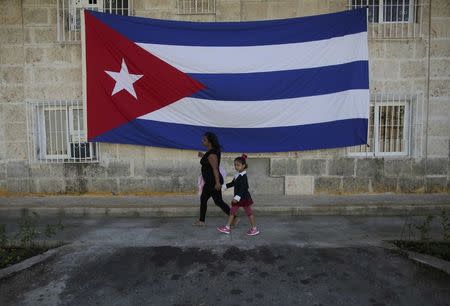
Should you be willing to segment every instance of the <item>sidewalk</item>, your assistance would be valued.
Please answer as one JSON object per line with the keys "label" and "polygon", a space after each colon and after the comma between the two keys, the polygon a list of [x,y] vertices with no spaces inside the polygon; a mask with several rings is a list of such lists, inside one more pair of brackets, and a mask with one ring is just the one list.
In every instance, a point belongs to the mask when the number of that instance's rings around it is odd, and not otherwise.
{"label": "sidewalk", "polygon": [[[193,218],[63,218],[64,229],[51,239],[70,243],[58,249],[54,255],[44,261],[0,281],[0,305],[233,305],[448,305],[450,275],[415,262],[395,250],[383,248],[383,240],[399,239],[406,225],[404,217],[316,216],[315,217],[257,216],[257,223],[261,231],[260,235],[250,237],[245,234],[248,228],[248,221],[244,220],[228,235],[220,234],[215,228],[225,222],[225,216],[212,217],[208,214],[206,227],[192,227]],[[18,219],[0,217],[0,224],[5,224],[12,238],[19,229]],[[442,229],[437,217],[430,227],[430,237],[441,238]],[[60,218],[41,216],[40,225],[55,224]],[[426,217],[414,217],[414,224],[421,224]],[[250,281],[252,285],[241,288]]]}
{"label": "sidewalk", "polygon": [[[9,216],[14,217],[33,212],[43,215],[76,216],[100,216],[104,215],[126,217],[190,217],[197,216],[199,211],[199,197],[195,195],[157,196],[102,196],[82,195],[80,196],[44,196],[0,197],[0,216]],[[295,196],[254,195],[254,211],[259,215],[283,215],[288,216],[311,215],[362,215],[373,216],[420,215],[439,214],[443,209],[450,210],[450,194],[365,194],[361,195],[329,195]],[[222,216],[222,212],[214,205],[211,198],[208,203],[208,215]],[[231,196],[224,196],[225,201],[230,202]]]}

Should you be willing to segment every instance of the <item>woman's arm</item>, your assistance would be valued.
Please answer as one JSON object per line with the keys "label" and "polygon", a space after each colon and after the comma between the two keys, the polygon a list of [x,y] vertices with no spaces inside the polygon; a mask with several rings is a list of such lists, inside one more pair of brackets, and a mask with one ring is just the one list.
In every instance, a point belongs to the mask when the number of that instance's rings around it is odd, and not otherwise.
{"label": "woman's arm", "polygon": [[219,172],[218,159],[216,154],[211,154],[208,156],[208,160],[212,168],[215,180],[215,189],[219,191],[221,188]]}

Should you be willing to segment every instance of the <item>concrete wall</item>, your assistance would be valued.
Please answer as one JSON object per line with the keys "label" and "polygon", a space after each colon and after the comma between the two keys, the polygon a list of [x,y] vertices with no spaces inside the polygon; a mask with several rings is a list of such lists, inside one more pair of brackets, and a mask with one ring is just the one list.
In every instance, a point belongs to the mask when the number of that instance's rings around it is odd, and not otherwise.
{"label": "concrete wall", "polygon": [[[27,101],[69,100],[82,98],[81,47],[79,43],[58,43],[56,39],[56,0],[2,0],[0,14],[0,191],[16,193],[145,193],[194,192],[199,169],[197,152],[114,144],[100,144],[100,162],[92,164],[40,164],[29,162],[25,108]],[[431,15],[431,28],[427,27],[429,20],[428,0],[423,0],[423,37],[409,40],[373,40],[369,41],[370,57],[370,84],[372,92],[424,93],[428,110],[428,124],[426,141],[420,158],[361,158],[349,157],[345,149],[265,154],[250,154],[250,182],[253,193],[292,194],[391,192],[449,192],[450,174],[450,2],[446,0],[432,0]],[[176,1],[134,0],[134,15],[179,20],[210,21],[240,21],[270,19],[312,15],[346,9],[347,0],[284,0],[276,1],[254,0],[217,0],[216,14],[198,15],[177,15]],[[232,173],[232,155],[225,154],[225,166]]]}

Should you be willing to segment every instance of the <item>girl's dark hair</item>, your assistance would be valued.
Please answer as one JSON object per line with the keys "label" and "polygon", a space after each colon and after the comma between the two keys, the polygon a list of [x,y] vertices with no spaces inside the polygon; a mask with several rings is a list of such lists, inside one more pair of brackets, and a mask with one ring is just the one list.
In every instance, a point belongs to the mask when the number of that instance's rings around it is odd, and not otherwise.
{"label": "girl's dark hair", "polygon": [[221,146],[219,142],[218,138],[215,133],[210,132],[206,132],[204,135],[204,137],[206,137],[211,144],[213,149],[217,150],[221,150]]}
{"label": "girl's dark hair", "polygon": [[246,154],[242,154],[241,156],[235,158],[234,160],[235,162],[237,161],[241,163],[241,164],[245,166],[244,169],[247,169],[248,167],[248,165],[246,161],[247,160],[247,156]]}

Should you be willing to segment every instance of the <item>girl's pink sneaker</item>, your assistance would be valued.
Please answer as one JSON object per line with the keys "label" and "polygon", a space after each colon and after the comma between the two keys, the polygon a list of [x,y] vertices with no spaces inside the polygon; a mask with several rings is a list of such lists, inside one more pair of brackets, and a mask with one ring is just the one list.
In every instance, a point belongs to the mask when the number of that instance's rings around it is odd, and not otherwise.
{"label": "girl's pink sneaker", "polygon": [[221,232],[226,234],[230,234],[231,231],[229,227],[225,226],[220,226],[222,227],[218,227],[217,230]]}
{"label": "girl's pink sneaker", "polygon": [[260,232],[256,227],[254,228],[250,228],[247,232],[246,234],[250,236],[258,235]]}

